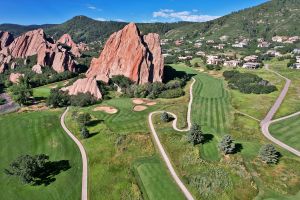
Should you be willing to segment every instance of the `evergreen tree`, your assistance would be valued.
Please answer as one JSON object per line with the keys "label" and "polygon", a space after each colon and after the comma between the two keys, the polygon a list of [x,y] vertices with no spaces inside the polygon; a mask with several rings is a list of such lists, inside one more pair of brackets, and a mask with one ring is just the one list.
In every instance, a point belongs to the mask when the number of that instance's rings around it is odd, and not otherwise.
{"label": "evergreen tree", "polygon": [[272,144],[266,144],[262,146],[259,152],[259,156],[262,161],[268,164],[276,164],[278,162],[279,158],[279,153]]}
{"label": "evergreen tree", "polygon": [[202,132],[201,127],[197,124],[193,124],[189,132],[188,133],[187,138],[188,142],[193,143],[194,145],[204,142],[204,138],[205,139]]}
{"label": "evergreen tree", "polygon": [[161,120],[164,122],[169,122],[170,121],[170,117],[168,113],[167,112],[163,112],[161,115]]}
{"label": "evergreen tree", "polygon": [[221,151],[225,154],[233,154],[235,151],[235,145],[234,141],[230,135],[225,135],[222,140],[219,144],[218,146]]}
{"label": "evergreen tree", "polygon": [[84,126],[83,128],[82,126],[81,133],[82,137],[85,139],[89,137],[90,135],[90,134],[87,128]]}

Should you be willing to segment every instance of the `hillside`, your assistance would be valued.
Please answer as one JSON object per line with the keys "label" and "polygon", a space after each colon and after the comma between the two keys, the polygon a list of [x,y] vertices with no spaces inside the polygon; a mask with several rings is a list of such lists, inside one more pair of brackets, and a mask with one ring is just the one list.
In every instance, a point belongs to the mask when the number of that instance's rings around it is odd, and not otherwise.
{"label": "hillside", "polygon": [[200,34],[213,39],[218,38],[223,35],[227,35],[235,38],[242,36],[252,38],[262,37],[269,38],[275,35],[287,35],[291,36],[296,35],[300,35],[300,0],[272,0],[261,5],[235,12],[220,18],[208,22],[191,24],[177,28],[169,32],[166,36],[173,38],[177,38],[182,36],[186,36],[192,38]]}
{"label": "hillside", "polygon": [[[241,36],[252,38],[262,37],[269,38],[275,35],[300,35],[300,0],[272,0],[260,5],[242,10],[208,22],[198,23],[185,22],[169,23],[139,23],[137,24],[142,33],[146,34],[150,32],[155,32],[163,36],[165,35],[170,38],[178,38],[184,36],[192,39],[199,37],[199,35],[207,36],[209,38],[216,39],[223,35],[227,35],[233,38]],[[4,24],[0,25],[0,30],[3,30],[11,32],[15,35],[37,28],[44,28],[47,35],[53,36],[56,39],[65,33],[69,33],[76,42],[90,42],[98,40],[106,40],[110,34],[122,28],[127,24],[126,22],[104,21],[99,21],[83,16],[77,16],[61,24],[55,25],[36,25],[26,26],[11,24]]]}

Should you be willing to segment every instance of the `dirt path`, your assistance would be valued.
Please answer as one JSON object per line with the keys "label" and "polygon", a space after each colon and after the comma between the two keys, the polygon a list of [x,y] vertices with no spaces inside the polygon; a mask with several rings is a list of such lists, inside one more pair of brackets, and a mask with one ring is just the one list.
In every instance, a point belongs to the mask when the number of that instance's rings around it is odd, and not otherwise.
{"label": "dirt path", "polygon": [[[188,200],[194,200],[193,196],[192,195],[185,186],[176,173],[175,169],[173,167],[169,158],[160,141],[157,133],[155,130],[152,119],[153,115],[162,113],[165,111],[155,111],[151,113],[150,113],[148,117],[148,120],[152,135],[153,135],[155,142],[165,163],[166,163],[168,169],[176,183],[179,187],[185,196]],[[187,121],[188,127],[185,129],[179,129],[177,126],[177,116],[173,113],[167,112],[174,117],[174,120],[172,124],[174,130],[178,131],[183,132],[189,131],[191,127],[191,113],[193,97],[193,86],[196,81],[193,77],[193,81],[190,87],[190,99],[188,107],[187,117]]]}
{"label": "dirt path", "polygon": [[[88,176],[87,163],[87,156],[85,150],[83,146],[77,138],[73,135],[71,131],[68,130],[65,124],[65,117],[69,109],[69,106],[65,111],[61,117],[61,122],[60,120],[61,125],[64,130],[69,136],[77,145],[80,150],[82,159],[82,193],[81,200],[88,200],[88,195],[87,180]],[[67,186],[65,187],[70,187],[68,186]]]}
{"label": "dirt path", "polygon": [[294,154],[300,157],[300,151],[297,150],[289,146],[275,138],[270,134],[269,129],[270,124],[286,119],[290,118],[291,117],[296,116],[297,113],[272,121],[272,119],[282,103],[288,91],[289,87],[291,83],[291,80],[272,70],[270,70],[268,65],[266,65],[266,69],[271,72],[272,72],[285,79],[286,81],[285,85],[281,92],[279,96],[270,110],[267,114],[265,118],[260,122],[262,133],[263,131],[264,136],[274,143],[289,151]]}

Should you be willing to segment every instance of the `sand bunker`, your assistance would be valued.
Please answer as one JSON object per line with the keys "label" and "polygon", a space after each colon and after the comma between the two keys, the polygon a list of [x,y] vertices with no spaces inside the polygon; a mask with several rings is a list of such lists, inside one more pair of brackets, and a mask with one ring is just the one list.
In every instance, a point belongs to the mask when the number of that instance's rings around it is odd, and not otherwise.
{"label": "sand bunker", "polygon": [[146,99],[136,98],[132,100],[133,103],[139,105],[144,104],[148,106],[151,106],[156,105],[156,102]]}
{"label": "sand bunker", "polygon": [[93,111],[101,111],[105,112],[109,114],[114,114],[118,112],[119,111],[115,108],[110,106],[100,106],[95,108],[94,107]]}
{"label": "sand bunker", "polygon": [[133,110],[139,112],[147,109],[147,107],[142,105],[136,105],[138,106],[134,106]]}

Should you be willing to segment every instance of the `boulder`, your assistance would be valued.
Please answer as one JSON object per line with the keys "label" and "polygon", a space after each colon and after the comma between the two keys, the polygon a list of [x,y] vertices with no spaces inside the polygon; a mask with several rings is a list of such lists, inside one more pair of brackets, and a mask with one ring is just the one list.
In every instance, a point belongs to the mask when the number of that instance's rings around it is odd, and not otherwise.
{"label": "boulder", "polygon": [[11,73],[9,77],[9,81],[11,81],[13,83],[18,83],[20,77],[24,77],[24,74],[18,73]]}
{"label": "boulder", "polygon": [[9,68],[14,69],[19,65],[15,62],[12,62],[11,65],[12,66]]}
{"label": "boulder", "polygon": [[42,74],[42,66],[38,64],[37,64],[32,67],[32,71],[33,71],[38,74]]}
{"label": "boulder", "polygon": [[92,94],[95,98],[100,99],[102,98],[102,95],[97,85],[97,82],[95,78],[86,78],[82,79],[79,79],[70,86],[60,89],[63,91],[67,91],[69,95],[76,95],[79,93],[88,93]]}
{"label": "boulder", "polygon": [[112,34],[106,43],[102,52],[101,53],[99,58],[94,58],[91,63],[90,67],[86,74],[87,77],[94,77],[107,83],[111,77],[117,75],[123,75],[127,77],[138,84],[142,84],[150,82],[162,81],[164,62],[161,50],[159,36],[153,33],[143,37],[138,28],[134,23],[130,23],[121,30]]}
{"label": "boulder", "polygon": [[8,32],[0,31],[0,50],[1,50],[8,46],[13,42],[14,38],[12,34]]}

